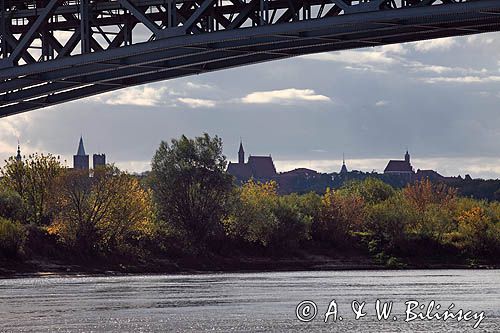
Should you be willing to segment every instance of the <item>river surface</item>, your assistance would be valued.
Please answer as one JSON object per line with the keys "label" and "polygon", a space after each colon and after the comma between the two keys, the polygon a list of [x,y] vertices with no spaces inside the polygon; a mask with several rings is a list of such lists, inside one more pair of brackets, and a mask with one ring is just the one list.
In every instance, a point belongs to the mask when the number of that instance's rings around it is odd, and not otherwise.
{"label": "river surface", "polygon": [[[301,331],[326,332],[500,332],[500,270],[406,270],[402,271],[363,271],[240,273],[165,275],[55,277],[0,279],[0,332],[227,332],[297,332]],[[460,309],[478,314],[484,310],[484,318],[474,331],[473,326],[479,320],[415,320],[407,322],[405,301],[415,300],[426,307],[433,299],[442,309],[430,313],[441,313],[453,303],[455,313]],[[313,301],[318,309],[314,319],[308,322],[299,321],[296,314],[297,306],[303,300]],[[393,308],[387,320],[377,320],[375,306],[377,298],[382,302],[393,302]],[[362,310],[367,315],[355,321],[351,305],[354,300],[366,303]],[[314,305],[306,302],[298,311],[304,321],[314,316]],[[337,308],[337,316],[330,315],[326,324],[325,315],[332,300],[332,313]]]}

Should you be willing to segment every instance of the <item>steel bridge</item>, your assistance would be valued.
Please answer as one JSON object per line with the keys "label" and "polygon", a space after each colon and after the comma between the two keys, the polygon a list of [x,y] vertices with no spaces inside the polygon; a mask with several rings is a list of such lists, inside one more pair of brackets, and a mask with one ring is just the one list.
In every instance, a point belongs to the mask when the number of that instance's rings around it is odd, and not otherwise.
{"label": "steel bridge", "polygon": [[313,53],[365,47],[460,35],[474,34],[500,30],[500,0],[218,0],[0,0],[0,118],[126,87],[238,66]]}

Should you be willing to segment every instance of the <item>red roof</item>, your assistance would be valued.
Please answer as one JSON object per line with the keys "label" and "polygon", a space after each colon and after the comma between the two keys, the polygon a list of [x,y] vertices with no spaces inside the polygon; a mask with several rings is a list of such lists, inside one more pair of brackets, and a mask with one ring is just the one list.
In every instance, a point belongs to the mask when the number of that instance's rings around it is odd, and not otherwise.
{"label": "red roof", "polygon": [[252,173],[250,168],[248,164],[240,163],[232,163],[230,162],[227,169],[227,172],[232,175],[239,179],[249,179],[252,177]]}
{"label": "red roof", "polygon": [[252,175],[256,178],[270,178],[276,176],[276,170],[271,156],[250,156],[247,164],[251,167]]}
{"label": "red roof", "polygon": [[410,163],[404,160],[390,160],[385,169],[384,172],[414,172]]}
{"label": "red roof", "polygon": [[227,172],[240,179],[249,179],[253,177],[257,179],[270,179],[277,176],[276,170],[271,156],[250,156],[247,163],[229,163],[227,170]]}

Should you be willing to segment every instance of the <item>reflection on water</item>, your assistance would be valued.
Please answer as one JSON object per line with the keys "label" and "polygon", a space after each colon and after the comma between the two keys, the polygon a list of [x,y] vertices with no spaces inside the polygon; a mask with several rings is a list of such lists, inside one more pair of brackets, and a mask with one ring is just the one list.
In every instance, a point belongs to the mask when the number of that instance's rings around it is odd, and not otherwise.
{"label": "reflection on water", "polygon": [[[55,277],[8,279],[0,280],[0,331],[69,332],[141,332],[159,331],[163,332],[234,331],[262,332],[277,331],[289,332],[300,331],[339,331],[442,332],[473,331],[474,320],[467,322],[445,321],[416,321],[405,323],[405,300],[415,300],[427,304],[433,299],[445,309],[452,303],[456,304],[455,311],[459,308],[476,312],[484,311],[486,317],[476,331],[500,332],[500,270],[411,270],[407,271],[367,271],[299,272],[137,276],[105,277]],[[300,322],[295,316],[295,307],[303,300],[312,300],[318,305],[318,316],[310,322]],[[374,306],[377,299],[387,302],[394,301],[394,307],[389,321],[376,321]],[[335,322],[323,323],[323,317],[332,298],[336,300],[339,314],[345,320]],[[352,300],[365,301],[367,316],[355,321],[351,305]]]}

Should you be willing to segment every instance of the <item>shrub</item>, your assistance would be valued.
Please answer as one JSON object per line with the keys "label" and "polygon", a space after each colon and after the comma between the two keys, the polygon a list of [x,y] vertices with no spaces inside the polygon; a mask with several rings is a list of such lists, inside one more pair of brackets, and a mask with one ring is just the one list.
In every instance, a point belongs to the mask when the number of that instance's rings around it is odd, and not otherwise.
{"label": "shrub", "polygon": [[0,254],[8,258],[17,256],[22,251],[22,247],[24,240],[24,229],[22,225],[17,222],[13,222],[8,219],[0,217]]}
{"label": "shrub", "polygon": [[394,188],[381,180],[374,178],[369,177],[361,181],[356,180],[349,182],[342,187],[339,191],[340,193],[347,194],[357,195],[361,197],[366,204],[376,204],[386,200],[393,196],[395,192]]}
{"label": "shrub", "polygon": [[23,211],[24,207],[22,198],[17,192],[9,190],[2,190],[0,193],[0,216],[8,219],[20,221],[23,217]]}
{"label": "shrub", "polygon": [[378,244],[380,248],[389,252],[401,251],[401,248],[404,248],[407,237],[406,233],[408,226],[415,223],[416,215],[412,207],[408,205],[400,194],[398,194],[385,201],[372,206],[367,210],[367,221],[366,228],[372,233],[372,237],[378,240]]}

